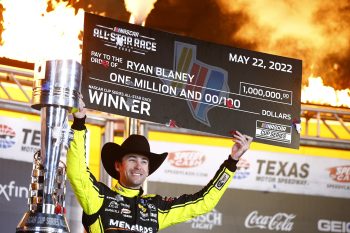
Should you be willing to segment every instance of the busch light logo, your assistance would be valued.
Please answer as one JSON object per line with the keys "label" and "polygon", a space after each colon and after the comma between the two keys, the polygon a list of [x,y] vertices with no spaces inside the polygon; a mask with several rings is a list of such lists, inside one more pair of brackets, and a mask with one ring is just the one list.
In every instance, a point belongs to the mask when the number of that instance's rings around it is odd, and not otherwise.
{"label": "busch light logo", "polygon": [[218,211],[215,209],[214,208],[211,212],[201,215],[186,222],[187,223],[191,224],[191,228],[193,229],[208,230],[213,230],[214,226],[222,226],[222,213]]}
{"label": "busch light logo", "polygon": [[0,124],[0,148],[6,149],[7,148],[11,147],[15,144],[15,140],[14,139],[16,135],[15,131],[10,127],[6,125]]}
{"label": "busch light logo", "polygon": [[185,82],[181,82],[166,80],[162,82],[177,89],[177,94],[184,90],[189,93],[194,93],[194,97],[191,99],[187,99],[187,103],[194,119],[208,126],[210,126],[208,115],[209,110],[218,105],[223,104],[226,106],[229,104],[228,99],[229,88],[228,85],[228,76],[227,71],[218,67],[209,65],[196,59],[196,46],[190,44],[179,42],[175,42],[174,53],[174,61],[173,68],[176,72],[183,73],[187,73],[194,77],[194,78]]}

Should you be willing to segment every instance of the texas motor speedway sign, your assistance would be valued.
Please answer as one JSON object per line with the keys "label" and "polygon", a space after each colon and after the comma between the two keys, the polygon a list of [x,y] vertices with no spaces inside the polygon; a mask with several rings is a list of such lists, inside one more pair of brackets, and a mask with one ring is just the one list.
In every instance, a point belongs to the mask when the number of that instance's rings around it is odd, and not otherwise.
{"label": "texas motor speedway sign", "polygon": [[186,128],[230,137],[233,130],[237,130],[254,137],[256,141],[269,144],[293,148],[299,148],[299,135],[292,123],[300,120],[301,61],[294,59],[215,44],[147,28],[91,14],[85,12],[83,55],[83,69],[82,92],[87,108],[169,125],[176,127]]}

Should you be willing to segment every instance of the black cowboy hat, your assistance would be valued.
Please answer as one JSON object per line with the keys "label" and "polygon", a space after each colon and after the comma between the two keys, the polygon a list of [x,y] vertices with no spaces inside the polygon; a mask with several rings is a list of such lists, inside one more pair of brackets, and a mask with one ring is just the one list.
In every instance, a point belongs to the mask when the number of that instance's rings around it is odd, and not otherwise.
{"label": "black cowboy hat", "polygon": [[128,137],[121,145],[111,142],[105,144],[102,149],[101,154],[102,163],[105,169],[109,175],[116,179],[119,179],[119,172],[114,168],[115,161],[122,161],[122,157],[127,154],[131,153],[138,154],[146,156],[149,160],[149,175],[153,173],[154,171],[158,169],[165,159],[169,153],[158,154],[150,152],[150,146],[148,140],[144,136],[140,135],[133,134]]}

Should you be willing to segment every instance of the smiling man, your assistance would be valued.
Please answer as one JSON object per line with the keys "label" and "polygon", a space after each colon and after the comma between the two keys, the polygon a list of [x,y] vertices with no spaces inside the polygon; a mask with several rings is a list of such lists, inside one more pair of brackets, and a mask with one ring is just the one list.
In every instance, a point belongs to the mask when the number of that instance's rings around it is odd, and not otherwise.
{"label": "smiling man", "polygon": [[116,171],[118,171],[120,175],[119,179],[120,183],[127,187],[131,188],[136,189],[140,188],[143,182],[148,175],[148,167],[149,161],[147,157],[138,155],[136,154],[128,154],[123,157],[121,162],[117,162],[115,163],[115,167]]}
{"label": "smiling man", "polygon": [[111,188],[97,181],[86,165],[86,129],[85,124],[86,110],[82,101],[78,112],[74,114],[74,121],[72,127],[74,137],[70,144],[67,156],[67,173],[74,192],[83,210],[83,224],[87,232],[94,233],[138,232],[143,233],[154,233],[165,228],[211,211],[217,204],[227,188],[234,175],[237,163],[240,158],[248,149],[253,139],[238,132],[233,135],[235,142],[231,149],[231,153],[222,164],[210,182],[201,190],[193,194],[184,194],[178,197],[166,197],[154,194],[144,195],[142,188],[142,184],[148,176],[158,169],[166,158],[168,153],[158,154],[151,152],[149,142],[143,135],[130,135],[121,145],[110,142],[104,145],[101,152],[102,163],[108,174],[117,180],[117,185]]}

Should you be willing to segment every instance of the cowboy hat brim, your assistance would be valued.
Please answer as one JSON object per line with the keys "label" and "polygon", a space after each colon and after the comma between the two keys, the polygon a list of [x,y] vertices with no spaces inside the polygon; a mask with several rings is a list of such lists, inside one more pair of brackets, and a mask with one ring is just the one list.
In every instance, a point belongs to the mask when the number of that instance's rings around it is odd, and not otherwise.
{"label": "cowboy hat brim", "polygon": [[101,157],[102,163],[107,173],[114,178],[118,180],[119,178],[119,173],[115,168],[115,161],[122,161],[122,157],[127,154],[134,153],[134,154],[138,154],[146,156],[149,160],[149,174],[147,175],[150,175],[159,168],[166,158],[168,154],[169,153],[166,153],[158,154],[146,151],[142,151],[135,149],[126,149],[116,143],[110,142],[104,145],[101,152]]}

